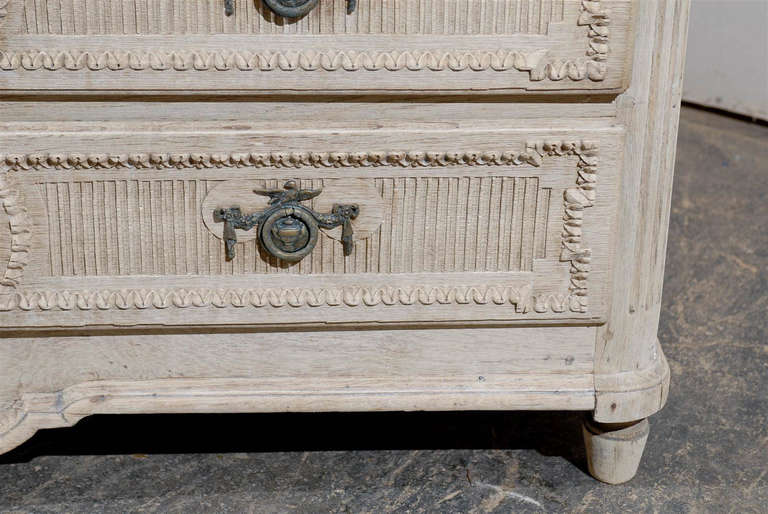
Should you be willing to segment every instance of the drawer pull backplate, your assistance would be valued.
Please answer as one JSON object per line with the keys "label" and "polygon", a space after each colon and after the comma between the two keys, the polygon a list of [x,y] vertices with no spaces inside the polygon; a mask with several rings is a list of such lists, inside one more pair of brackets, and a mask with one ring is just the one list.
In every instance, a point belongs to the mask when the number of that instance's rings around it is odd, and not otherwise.
{"label": "drawer pull backplate", "polygon": [[249,230],[258,227],[259,240],[263,248],[272,255],[287,262],[297,262],[312,252],[317,242],[319,229],[331,229],[342,225],[342,242],[345,256],[351,254],[353,247],[353,230],[351,222],[359,216],[359,206],[355,204],[334,204],[330,214],[319,213],[299,203],[316,197],[322,193],[322,189],[299,189],[296,181],[290,180],[285,183],[283,190],[253,190],[256,194],[269,197],[268,208],[261,212],[243,214],[239,206],[215,209],[213,215],[214,221],[224,223],[223,236],[225,243],[227,261],[234,259],[237,240],[236,229]]}
{"label": "drawer pull backplate", "polygon": [[[264,3],[274,12],[278,15],[285,18],[299,18],[304,16],[316,7],[320,0],[264,0]],[[228,17],[234,14],[234,0],[225,0],[225,12]],[[347,15],[355,12],[357,0],[347,0]]]}

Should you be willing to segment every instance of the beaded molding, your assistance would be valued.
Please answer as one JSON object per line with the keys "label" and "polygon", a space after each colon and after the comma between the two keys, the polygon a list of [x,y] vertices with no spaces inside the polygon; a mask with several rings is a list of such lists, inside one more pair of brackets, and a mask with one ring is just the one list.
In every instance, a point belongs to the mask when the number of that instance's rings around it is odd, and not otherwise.
{"label": "beaded molding", "polygon": [[157,170],[176,169],[240,168],[248,167],[267,168],[298,168],[307,167],[322,168],[373,167],[392,166],[409,168],[430,167],[465,166],[540,165],[542,156],[535,152],[488,151],[476,152],[370,151],[366,152],[273,152],[235,153],[156,153],[112,154],[100,153],[88,154],[74,153],[20,154],[0,155],[0,164],[4,164],[11,171],[33,170],[37,171],[54,170],[123,169],[153,169]]}

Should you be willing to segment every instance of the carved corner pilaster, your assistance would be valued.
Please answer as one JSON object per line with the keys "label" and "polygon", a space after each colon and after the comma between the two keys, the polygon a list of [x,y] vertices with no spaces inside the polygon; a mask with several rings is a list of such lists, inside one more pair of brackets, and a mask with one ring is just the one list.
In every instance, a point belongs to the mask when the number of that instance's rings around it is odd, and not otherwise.
{"label": "carved corner pilaster", "polygon": [[[622,177],[624,181],[616,225],[621,244],[614,244],[613,285],[611,289],[611,305],[605,324],[597,328],[595,363],[597,401],[594,418],[599,422],[625,422],[644,418],[661,409],[666,401],[669,384],[669,368],[657,340],[661,308],[670,207],[670,194],[672,190],[683,67],[690,0],[670,0],[663,2],[634,2],[636,27],[645,27],[656,36],[638,38],[633,59],[640,65],[635,67],[630,90],[617,100],[617,121],[627,126],[627,142]],[[645,116],[637,116],[638,105],[648,109]]]}

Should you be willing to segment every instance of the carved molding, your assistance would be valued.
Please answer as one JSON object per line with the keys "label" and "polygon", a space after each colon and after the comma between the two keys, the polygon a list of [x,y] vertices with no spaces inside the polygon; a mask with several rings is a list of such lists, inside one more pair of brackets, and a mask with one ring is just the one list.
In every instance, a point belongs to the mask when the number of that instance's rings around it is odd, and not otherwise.
{"label": "carved molding", "polygon": [[0,302],[4,295],[12,294],[22,279],[24,268],[29,260],[31,233],[31,221],[27,215],[27,211],[21,202],[21,196],[18,190],[14,188],[10,174],[0,169],[0,204],[9,218],[10,239],[11,245],[9,258],[0,277]]}
{"label": "carved molding", "polygon": [[207,288],[90,290],[19,290],[0,298],[0,311],[21,310],[25,311],[40,310],[124,310],[128,309],[210,307],[222,308],[235,307],[293,307],[346,306],[351,307],[366,306],[421,305],[428,306],[438,304],[515,305],[517,313],[584,312],[585,305],[571,295],[535,294],[528,287],[518,288],[492,285],[480,286],[425,286],[407,287],[356,287],[334,288],[211,289]]}
{"label": "carved molding", "polygon": [[470,51],[412,50],[363,51],[326,49],[322,50],[307,49],[296,51],[198,50],[143,50],[59,51],[37,50],[0,52],[0,69],[7,70],[23,69],[28,70],[82,70],[99,71],[103,70],[206,71],[297,71],[340,71],[380,71],[422,70],[439,71],[481,71],[485,70],[504,71],[512,69],[530,71],[539,63],[545,52],[541,51],[530,54],[507,50]]}
{"label": "carved molding", "polygon": [[527,288],[493,286],[440,286],[308,288],[237,289],[131,289],[92,291],[18,291],[11,300],[0,305],[0,310],[52,310],[90,310],[166,308],[211,307],[272,307],[365,306],[390,305],[476,304],[480,305],[493,304],[500,305],[511,304],[523,306],[529,304],[530,292]]}
{"label": "carved molding", "polygon": [[[502,299],[501,303],[515,303],[520,312],[588,312],[587,281],[590,268],[591,250],[583,245],[582,230],[584,210],[595,204],[598,158],[598,143],[585,141],[540,141],[526,144],[524,152],[498,151],[470,152],[306,152],[181,154],[163,153],[123,154],[20,154],[0,156],[0,198],[12,221],[12,257],[3,284],[5,296],[0,296],[0,310],[99,309],[158,308],[200,306],[271,306],[366,305],[469,303],[482,304]],[[478,166],[541,165],[544,159],[552,157],[578,157],[576,186],[564,192],[564,215],[560,261],[569,263],[570,285],[566,294],[522,294],[518,289],[493,286],[472,288],[417,286],[410,288],[273,289],[225,290],[206,289],[81,291],[25,291],[17,288],[28,258],[30,233],[26,210],[18,204],[18,193],[9,187],[9,176],[27,170],[118,169],[183,169],[255,167],[354,167],[377,166],[432,167],[467,165]]]}
{"label": "carved molding", "polygon": [[51,170],[119,169],[153,169],[158,170],[179,169],[236,168],[246,167],[267,168],[299,168],[306,167],[323,168],[372,167],[391,166],[411,168],[425,167],[530,165],[540,166],[542,156],[534,148],[529,151],[519,152],[505,151],[449,152],[405,151],[325,152],[265,152],[243,153],[153,153],[119,154],[44,153],[0,155],[0,162],[11,171],[32,170],[38,171]]}
{"label": "carved molding", "polygon": [[0,71],[66,70],[71,71],[170,71],[320,71],[455,71],[508,71],[513,70],[529,72],[531,81],[553,80],[602,81],[606,77],[609,48],[609,29],[610,19],[600,0],[583,0],[577,24],[588,27],[588,47],[584,58],[563,59],[552,56],[547,49],[526,53],[510,49],[478,51],[428,49],[398,50],[346,50],[336,49],[285,51],[253,51],[241,49],[203,50],[118,50],[69,50],[47,49],[0,51]]}
{"label": "carved molding", "polygon": [[535,149],[540,155],[553,156],[575,155],[579,158],[576,183],[576,187],[567,189],[564,194],[564,223],[562,235],[561,262],[570,262],[570,296],[571,310],[577,312],[586,312],[588,307],[587,284],[587,279],[591,266],[591,249],[583,247],[583,218],[585,209],[593,206],[596,197],[597,167],[598,162],[597,157],[598,149],[596,143],[582,142],[578,148],[565,144],[557,145],[543,144]]}
{"label": "carved molding", "polygon": [[8,5],[10,0],[0,0],[0,19],[4,18],[7,16],[8,12]]}
{"label": "carved molding", "polygon": [[548,50],[526,53],[510,50],[466,51],[414,50],[376,51],[315,50],[261,52],[221,50],[171,50],[165,51],[149,50],[61,51],[51,50],[26,50],[22,51],[0,51],[0,71],[18,70],[35,71],[39,70],[98,71],[144,70],[161,71],[321,71],[452,71],[528,71],[532,81],[551,80],[557,81],[568,78],[577,82],[588,78],[594,81],[604,80],[606,64],[593,58],[568,60],[546,59]]}
{"label": "carved molding", "polygon": [[589,41],[588,45],[587,56],[591,61],[591,71],[595,77],[601,78],[594,78],[590,75],[589,79],[596,80],[603,80],[607,71],[607,59],[609,54],[610,18],[607,11],[604,7],[600,0],[583,0],[579,17],[577,22],[579,26],[588,26],[588,35]]}

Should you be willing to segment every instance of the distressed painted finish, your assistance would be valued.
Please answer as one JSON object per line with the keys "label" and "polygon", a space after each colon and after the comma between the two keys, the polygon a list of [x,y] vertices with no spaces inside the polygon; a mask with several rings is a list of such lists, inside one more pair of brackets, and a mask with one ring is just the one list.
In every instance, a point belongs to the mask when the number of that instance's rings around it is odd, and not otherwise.
{"label": "distressed painted finish", "polygon": [[[482,6],[480,19],[458,16],[427,0],[407,2],[394,16],[407,16],[403,29],[377,21],[377,0],[360,1],[354,25],[328,0],[296,25],[246,17],[259,3],[236,5],[235,25],[218,27],[210,10],[181,11],[162,1],[93,2],[102,6],[162,7],[166,28],[152,30],[147,17],[115,17],[103,8],[79,26],[72,16],[82,1],[61,2],[62,10],[42,9],[44,0],[9,1],[0,24],[8,47],[0,49],[0,106],[4,114],[0,129],[0,449],[11,449],[40,428],[69,425],[93,413],[382,410],[568,409],[594,412],[584,432],[592,470],[601,480],[620,483],[633,475],[648,433],[644,420],[665,404],[670,372],[656,338],[687,19],[688,0],[611,1],[535,0],[443,3]],[[264,210],[252,189],[274,189],[287,180],[324,192],[306,205],[327,213],[333,203],[359,203],[351,254],[344,256],[339,227],[321,236],[314,251],[295,265],[268,256],[251,233],[238,234],[235,260],[226,261],[221,226],[209,219],[214,208],[240,205],[246,213]],[[375,40],[400,44],[377,57],[300,56],[310,38],[325,37],[341,45]],[[586,45],[609,56],[583,68],[563,62],[536,68],[515,54],[546,49],[547,60],[566,48],[583,59]],[[207,41],[212,58],[183,53],[148,58],[135,42],[156,38],[172,44]],[[270,61],[258,52],[281,52],[274,46],[218,62],[215,53],[255,37],[277,42],[294,57]],[[79,33],[79,42],[120,44],[128,52],[102,59],[70,44]],[[67,55],[24,57],[42,40],[67,47]],[[489,41],[508,41],[517,47],[475,61]],[[547,95],[489,96],[501,82],[507,94],[547,89]],[[177,86],[179,95],[131,96],[138,90],[169,91]],[[18,25],[24,9],[35,9],[34,25]],[[591,19],[610,7],[610,25]],[[472,55],[454,63],[456,47]],[[336,95],[365,87],[365,95]],[[464,96],[433,94],[435,90],[462,92]],[[320,90],[334,94],[310,96],[297,93]]]}

